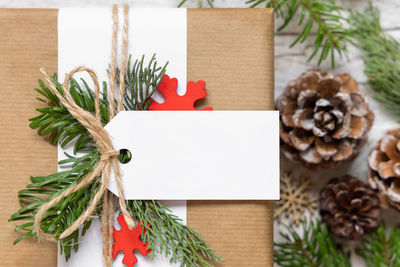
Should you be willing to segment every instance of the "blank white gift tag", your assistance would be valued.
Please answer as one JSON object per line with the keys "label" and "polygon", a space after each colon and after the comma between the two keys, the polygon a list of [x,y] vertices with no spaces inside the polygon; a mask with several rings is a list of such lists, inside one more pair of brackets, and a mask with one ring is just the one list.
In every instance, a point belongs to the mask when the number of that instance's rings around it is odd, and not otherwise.
{"label": "blank white gift tag", "polygon": [[[127,149],[132,153],[132,158],[127,164],[120,164],[120,168],[125,197],[125,199],[141,199],[178,200],[189,199],[254,200],[274,200],[279,198],[279,120],[278,111],[123,111],[105,126],[116,150]],[[113,172],[108,187],[110,191],[119,196]]]}

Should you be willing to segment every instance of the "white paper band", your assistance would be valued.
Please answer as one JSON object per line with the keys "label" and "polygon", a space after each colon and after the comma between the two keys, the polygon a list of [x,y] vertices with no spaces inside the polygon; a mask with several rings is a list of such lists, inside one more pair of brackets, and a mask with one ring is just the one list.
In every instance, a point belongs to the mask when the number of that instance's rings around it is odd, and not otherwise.
{"label": "white paper band", "polygon": [[[59,80],[63,82],[65,74],[78,65],[83,65],[92,69],[96,72],[100,81],[108,81],[107,71],[111,58],[112,14],[111,8],[93,8],[89,9],[77,8],[63,8],[58,11],[58,70]],[[130,8],[129,19],[129,30],[128,53],[135,59],[140,57],[144,54],[148,60],[156,52],[157,60],[160,66],[169,60],[168,75],[178,78],[179,82],[178,92],[183,93],[187,82],[187,14],[186,9],[138,9]],[[101,233],[99,223],[95,221],[86,235],[80,242],[78,253],[74,254],[67,264],[64,259],[64,255],[58,255],[58,267],[103,266]],[[162,267],[173,266],[162,256],[158,257],[151,261],[149,257],[143,257],[135,253],[139,260],[137,267],[157,266]],[[186,201],[169,201],[164,203],[186,223]],[[123,253],[119,253],[113,266],[122,267]],[[65,159],[64,150],[59,147],[59,160]],[[120,27],[122,27],[122,18],[120,14]],[[83,75],[89,83],[90,79]],[[72,151],[68,147],[66,151]]]}

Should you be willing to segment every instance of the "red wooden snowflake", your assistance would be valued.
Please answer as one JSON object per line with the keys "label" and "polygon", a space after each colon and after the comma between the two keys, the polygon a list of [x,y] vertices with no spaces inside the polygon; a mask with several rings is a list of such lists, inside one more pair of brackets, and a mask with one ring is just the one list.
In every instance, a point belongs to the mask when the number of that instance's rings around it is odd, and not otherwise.
{"label": "red wooden snowflake", "polygon": [[[202,80],[195,82],[189,81],[187,85],[187,90],[185,95],[181,96],[177,95],[177,86],[178,82],[176,78],[171,79],[168,75],[164,75],[163,79],[157,89],[160,93],[164,96],[165,100],[163,103],[158,103],[153,101],[148,110],[196,110],[194,106],[195,102],[206,97],[207,95],[205,88],[206,83]],[[200,110],[214,110],[210,107],[207,107]]]}
{"label": "red wooden snowflake", "polygon": [[148,245],[148,241],[144,244],[140,238],[143,228],[143,226],[140,222],[135,229],[130,230],[124,219],[123,215],[120,215],[117,219],[122,229],[119,231],[114,228],[113,235],[115,242],[113,245],[113,251],[112,255],[114,260],[120,251],[124,252],[124,257],[122,263],[127,265],[128,267],[132,267],[138,260],[134,254],[134,250],[139,250],[142,255],[145,256],[152,251],[147,249]]}

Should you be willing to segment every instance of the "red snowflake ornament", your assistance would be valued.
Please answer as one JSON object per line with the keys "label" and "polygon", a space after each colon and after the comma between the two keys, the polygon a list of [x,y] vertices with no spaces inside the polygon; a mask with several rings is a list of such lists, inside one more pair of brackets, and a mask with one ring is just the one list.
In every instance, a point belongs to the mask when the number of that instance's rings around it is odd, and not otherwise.
{"label": "red snowflake ornament", "polygon": [[[114,228],[113,235],[115,242],[113,245],[113,251],[112,255],[113,259],[115,259],[119,251],[124,252],[124,257],[122,263],[127,265],[128,267],[132,267],[138,260],[134,254],[134,250],[139,250],[142,255],[145,256],[152,251],[147,249],[148,245],[148,241],[144,244],[140,237],[142,233],[143,227],[142,223],[138,223],[137,228],[130,230],[122,214],[117,219],[122,229],[119,231]],[[144,234],[146,231],[144,229]]]}
{"label": "red snowflake ornament", "polygon": [[[177,95],[177,86],[178,82],[176,78],[171,79],[168,75],[164,75],[163,79],[157,89],[160,93],[164,96],[165,100],[163,103],[158,103],[154,101],[152,103],[149,107],[149,110],[196,110],[194,106],[195,102],[206,97],[207,95],[205,88],[206,83],[202,80],[195,82],[189,81],[187,85],[187,90],[185,95],[181,96]],[[207,107],[200,110],[213,110],[212,107]]]}

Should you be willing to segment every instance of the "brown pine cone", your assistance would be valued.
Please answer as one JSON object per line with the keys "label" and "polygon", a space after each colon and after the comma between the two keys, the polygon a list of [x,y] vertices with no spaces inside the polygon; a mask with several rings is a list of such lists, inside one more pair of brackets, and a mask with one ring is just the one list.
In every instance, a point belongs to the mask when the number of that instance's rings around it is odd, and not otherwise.
{"label": "brown pine cone", "polygon": [[306,167],[330,167],[340,162],[352,159],[356,156],[365,140],[374,120],[374,116],[364,98],[358,90],[358,84],[347,74],[343,74],[334,76],[315,69],[306,72],[288,85],[284,92],[277,100],[276,104],[280,114],[280,131],[282,151],[287,158],[301,161]]}
{"label": "brown pine cone", "polygon": [[373,232],[379,225],[381,209],[379,199],[375,192],[369,186],[358,179],[348,175],[330,180],[326,187],[321,190],[320,195],[320,213],[322,220],[327,226],[330,232],[336,237],[351,240],[359,240],[366,234]]}
{"label": "brown pine cone", "polygon": [[387,133],[376,145],[371,151],[368,160],[369,168],[369,182],[372,188],[379,191],[383,196],[388,204],[399,211],[400,211],[400,128],[387,131]]}

